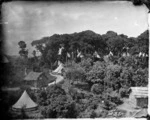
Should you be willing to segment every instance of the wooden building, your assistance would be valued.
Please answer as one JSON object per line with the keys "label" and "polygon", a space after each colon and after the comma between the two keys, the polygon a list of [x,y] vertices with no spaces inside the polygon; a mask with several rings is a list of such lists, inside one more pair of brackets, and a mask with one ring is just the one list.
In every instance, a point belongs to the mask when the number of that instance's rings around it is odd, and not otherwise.
{"label": "wooden building", "polygon": [[28,75],[24,78],[25,84],[30,85],[36,88],[39,87],[47,87],[48,85],[48,83],[50,83],[54,81],[55,81],[56,78],[52,76],[47,73],[41,72],[35,72],[31,71],[31,72],[28,73],[30,74],[26,74]]}
{"label": "wooden building", "polygon": [[131,104],[132,102],[132,106],[133,104],[135,108],[147,108],[148,106],[148,87],[132,87],[131,86],[130,91],[129,100]]}

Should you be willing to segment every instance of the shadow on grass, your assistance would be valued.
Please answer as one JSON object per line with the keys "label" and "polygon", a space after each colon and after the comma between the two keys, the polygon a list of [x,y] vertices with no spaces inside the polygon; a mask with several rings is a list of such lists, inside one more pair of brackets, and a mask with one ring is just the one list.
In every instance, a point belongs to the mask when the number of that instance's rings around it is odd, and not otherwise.
{"label": "shadow on grass", "polygon": [[81,90],[84,90],[90,92],[90,87],[87,83],[81,82],[75,82],[74,85],[75,87]]}

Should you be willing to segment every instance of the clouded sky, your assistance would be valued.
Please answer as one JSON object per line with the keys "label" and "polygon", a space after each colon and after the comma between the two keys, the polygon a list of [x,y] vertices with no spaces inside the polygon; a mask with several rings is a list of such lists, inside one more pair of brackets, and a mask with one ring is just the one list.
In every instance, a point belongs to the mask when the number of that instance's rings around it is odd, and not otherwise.
{"label": "clouded sky", "polygon": [[22,40],[26,42],[30,53],[33,49],[30,44],[33,40],[37,40],[41,38],[46,36],[50,36],[56,33],[57,34],[69,33],[80,32],[84,30],[91,30],[95,32],[100,34],[104,34],[110,30],[117,32],[119,34],[124,34],[130,37],[136,37],[147,29],[148,29],[148,18],[147,14],[148,10],[145,6],[141,6],[135,7],[132,3],[123,1],[125,2],[42,2],[44,3],[38,2],[9,2],[2,5],[3,9],[2,10],[5,23],[4,29],[5,33],[5,39],[6,43],[5,45],[7,50],[7,54],[13,55],[17,55],[19,50],[18,46],[18,42]]}

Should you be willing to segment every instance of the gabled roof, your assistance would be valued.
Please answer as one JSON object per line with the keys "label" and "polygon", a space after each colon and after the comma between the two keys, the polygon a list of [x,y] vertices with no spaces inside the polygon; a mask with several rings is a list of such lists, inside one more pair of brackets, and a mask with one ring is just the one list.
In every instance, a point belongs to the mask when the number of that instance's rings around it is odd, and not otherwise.
{"label": "gabled roof", "polygon": [[25,90],[22,95],[18,101],[11,107],[17,109],[22,109],[22,107],[26,107],[24,108],[27,109],[34,108],[38,106],[29,96]]}
{"label": "gabled roof", "polygon": [[136,98],[141,97],[148,97],[148,87],[133,87],[129,88],[131,89],[132,96],[133,94]]}
{"label": "gabled roof", "polygon": [[23,79],[27,81],[33,80],[37,80],[38,78],[42,73],[43,72],[34,72],[32,71]]}

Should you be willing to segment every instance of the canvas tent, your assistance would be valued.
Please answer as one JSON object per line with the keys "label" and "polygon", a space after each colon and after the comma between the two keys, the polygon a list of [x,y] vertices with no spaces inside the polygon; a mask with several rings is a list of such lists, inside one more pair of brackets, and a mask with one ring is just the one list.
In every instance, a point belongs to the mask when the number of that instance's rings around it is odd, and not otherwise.
{"label": "canvas tent", "polygon": [[95,57],[97,58],[101,58],[97,51],[95,51],[94,54]]}
{"label": "canvas tent", "polygon": [[24,110],[27,111],[32,111],[37,110],[38,106],[29,96],[25,90],[22,95],[16,103],[12,106],[12,110],[15,111],[21,111],[21,110],[24,106]]}

